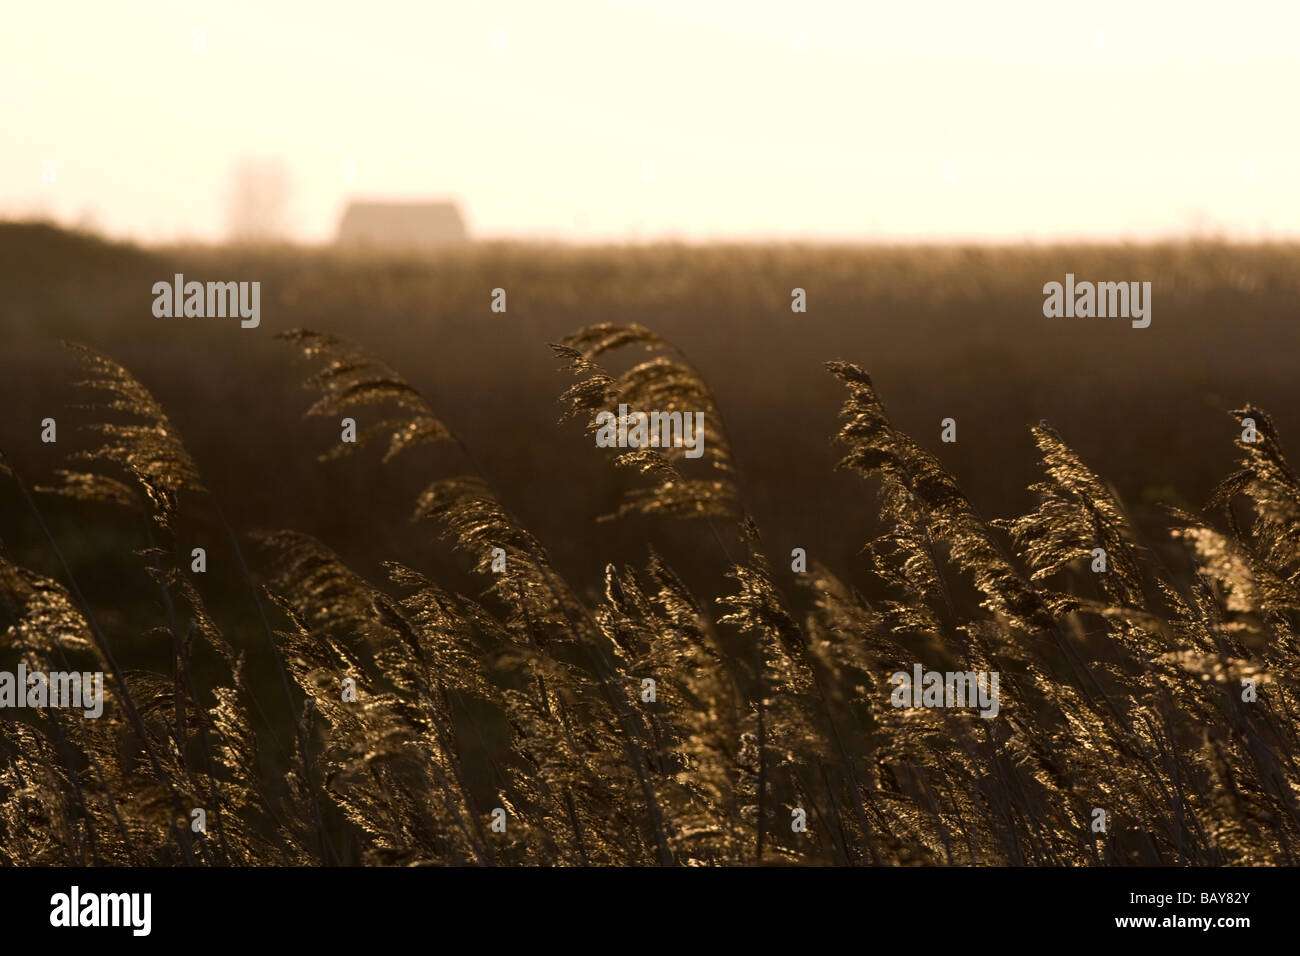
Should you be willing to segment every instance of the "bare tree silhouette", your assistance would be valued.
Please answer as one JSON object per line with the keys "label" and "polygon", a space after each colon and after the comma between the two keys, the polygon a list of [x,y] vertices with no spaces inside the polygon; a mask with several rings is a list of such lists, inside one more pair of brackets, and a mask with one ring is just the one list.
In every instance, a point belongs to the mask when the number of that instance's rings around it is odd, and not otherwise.
{"label": "bare tree silhouette", "polygon": [[291,190],[289,173],[282,161],[268,159],[245,159],[237,162],[233,170],[227,200],[228,239],[235,243],[264,243],[282,240],[286,233],[286,214]]}

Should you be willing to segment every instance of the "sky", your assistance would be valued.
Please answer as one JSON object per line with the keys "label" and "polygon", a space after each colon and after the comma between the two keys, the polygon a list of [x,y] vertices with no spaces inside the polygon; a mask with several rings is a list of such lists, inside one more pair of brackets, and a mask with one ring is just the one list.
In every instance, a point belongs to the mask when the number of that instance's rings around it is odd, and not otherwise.
{"label": "sky", "polygon": [[0,38],[0,217],[42,215],[140,241],[221,240],[228,227],[233,171],[239,163],[278,164],[287,176],[284,232],[302,243],[329,241],[348,199],[457,199],[474,236],[595,242],[795,239],[840,241],[1142,239],[1208,234],[1248,240],[1300,238],[1300,3],[1287,2],[926,2],[711,0],[452,0],[340,2],[45,2],[8,5]]}

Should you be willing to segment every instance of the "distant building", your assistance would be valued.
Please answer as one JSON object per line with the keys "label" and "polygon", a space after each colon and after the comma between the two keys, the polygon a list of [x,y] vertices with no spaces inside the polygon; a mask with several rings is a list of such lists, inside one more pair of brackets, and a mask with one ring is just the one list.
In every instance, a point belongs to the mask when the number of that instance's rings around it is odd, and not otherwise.
{"label": "distant building", "polygon": [[394,202],[354,201],[347,206],[338,227],[337,243],[341,245],[395,248],[413,248],[465,243],[469,240],[466,226],[456,203],[446,201]]}

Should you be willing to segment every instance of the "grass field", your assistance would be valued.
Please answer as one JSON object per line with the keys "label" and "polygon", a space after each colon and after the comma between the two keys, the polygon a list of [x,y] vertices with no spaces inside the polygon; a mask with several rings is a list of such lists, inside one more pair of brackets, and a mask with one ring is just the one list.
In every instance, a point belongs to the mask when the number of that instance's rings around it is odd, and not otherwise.
{"label": "grass field", "polygon": [[[1300,352],[1300,248],[1212,244],[1014,248],[688,247],[564,248],[485,244],[426,258],[344,256],[329,250],[135,249],[37,225],[0,225],[1,447],[17,480],[0,480],[10,645],[33,655],[117,653],[123,667],[170,675],[116,697],[109,728],[87,730],[67,760],[12,732],[2,841],[10,860],[333,862],[1294,862],[1300,849],[1295,679],[1300,487],[1276,454],[1300,446],[1294,359]],[[652,394],[707,395],[728,439],[681,472],[724,481],[727,501],[701,497],[711,521],[642,514],[600,522],[648,480],[613,464],[559,399],[575,379],[551,344],[599,323],[643,327],[679,350],[694,372],[668,374]],[[156,399],[206,491],[159,464],[161,493],[134,512],[73,495],[24,494],[105,441],[87,426],[124,419],[77,384],[93,374],[120,396],[135,379]],[[414,447],[384,464],[380,446],[331,461],[343,408],[365,429],[379,414],[336,393],[332,415],[303,417],[321,393],[301,386],[321,366],[277,334],[301,328],[342,336],[391,367],[377,376],[418,394],[396,415],[435,418],[459,439]],[[883,678],[916,662],[1000,669],[1006,720],[985,722],[891,710]],[[1153,283],[1151,327],[1120,320],[1044,318],[1042,285],[1065,276]],[[189,280],[260,280],[262,322],[153,317],[151,286],[180,272]],[[644,356],[594,333],[567,342],[616,376]],[[92,461],[132,487],[130,466],[172,459],[148,441]],[[329,682],[352,669],[375,705],[360,716],[334,701]],[[189,806],[219,806],[225,830],[191,841],[182,825]],[[514,541],[507,575],[474,574],[495,539]],[[1231,409],[1262,408],[1260,446],[1244,446]],[[646,672],[660,675],[660,710],[641,708],[634,692]],[[1101,541],[1113,563],[1107,578],[1089,575],[1084,546]],[[1240,676],[1264,674],[1266,691],[1249,707],[1235,699]],[[237,750],[243,718],[269,740],[255,757]],[[484,829],[494,807],[508,807],[509,839]],[[66,338],[120,363],[122,372],[59,344]],[[192,546],[209,550],[203,578],[184,569]],[[484,479],[490,496],[467,486],[429,484],[465,474]],[[1106,834],[1088,829],[1096,806],[1118,821]],[[790,833],[792,806],[808,810],[809,833]],[[1215,487],[1244,464],[1243,476],[1206,509]],[[940,442],[940,419],[957,419],[957,443]],[[807,550],[809,573],[790,571],[791,549]],[[58,443],[40,442],[44,418],[58,419]],[[808,313],[790,312],[793,288],[807,290]],[[495,288],[507,291],[506,313],[489,310]],[[52,797],[37,797],[29,780],[43,773]],[[57,741],[58,720],[33,725]]]}

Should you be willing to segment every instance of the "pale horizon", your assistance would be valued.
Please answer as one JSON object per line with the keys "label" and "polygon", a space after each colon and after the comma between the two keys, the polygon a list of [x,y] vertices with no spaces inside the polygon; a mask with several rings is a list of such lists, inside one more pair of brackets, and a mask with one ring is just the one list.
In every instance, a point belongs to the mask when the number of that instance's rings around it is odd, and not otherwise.
{"label": "pale horizon", "polygon": [[545,10],[512,0],[444,10],[416,3],[376,2],[364,8],[288,4],[269,9],[246,2],[174,5],[151,1],[132,5],[132,15],[82,2],[18,8],[0,45],[1,112],[12,146],[0,153],[0,217],[43,217],[143,243],[223,240],[233,169],[247,160],[279,163],[288,184],[283,234],[296,243],[328,243],[349,200],[446,199],[457,201],[473,238],[594,242],[978,242],[1147,241],[1188,237],[1254,241],[1300,239],[1300,140],[1290,100],[1300,85],[1300,8],[1279,2],[1240,2],[1227,18],[1173,4],[1096,3],[1081,14],[1004,1],[976,10],[949,3],[892,6],[834,3],[567,2]]}

